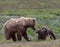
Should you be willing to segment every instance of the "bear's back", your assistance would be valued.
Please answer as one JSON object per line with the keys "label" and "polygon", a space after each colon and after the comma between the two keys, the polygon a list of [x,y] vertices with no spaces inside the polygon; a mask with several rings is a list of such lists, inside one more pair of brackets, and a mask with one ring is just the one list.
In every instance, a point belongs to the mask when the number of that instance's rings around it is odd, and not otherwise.
{"label": "bear's back", "polygon": [[11,28],[11,27],[16,25],[16,19],[10,18],[12,19],[7,20],[3,26],[3,27],[7,28]]}

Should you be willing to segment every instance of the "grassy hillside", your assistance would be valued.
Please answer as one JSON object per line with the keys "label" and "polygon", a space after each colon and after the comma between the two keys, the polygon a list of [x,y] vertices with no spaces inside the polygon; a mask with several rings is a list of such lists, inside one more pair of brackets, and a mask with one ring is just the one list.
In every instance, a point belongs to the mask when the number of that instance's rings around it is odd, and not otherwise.
{"label": "grassy hillside", "polygon": [[[24,12],[27,11],[37,10],[35,11],[43,9],[45,10],[56,9],[60,9],[60,0],[0,0],[0,15],[5,15],[3,14],[9,15],[10,13],[10,15],[14,14],[15,15],[16,14],[21,15],[22,11]],[[23,12],[23,14],[24,14],[24,13]]]}
{"label": "grassy hillside", "polygon": [[[39,46],[46,47],[60,47],[60,0],[0,0],[0,47],[7,47],[7,46],[11,47],[15,46],[13,47],[21,47],[19,46],[24,47],[41,47]],[[22,16],[27,17],[37,18],[36,19],[37,23],[36,21],[36,27],[40,28],[40,30],[42,26],[47,26],[52,30],[53,30],[54,33],[57,39],[58,40],[52,40],[52,41],[48,38],[44,41],[39,40],[41,41],[37,41],[37,35],[33,30],[29,28],[27,31],[29,38],[33,39],[32,40],[31,42],[25,42],[24,38],[21,42],[23,43],[18,42],[20,43],[15,42],[17,43],[12,43],[12,41],[10,40],[8,41],[4,39],[2,29],[3,24],[9,19],[12,18],[18,18]]]}
{"label": "grassy hillside", "polygon": [[[37,27],[41,29],[42,26],[48,26],[51,30],[53,30],[53,31],[57,39],[59,39],[60,38],[60,14],[55,11],[53,11],[50,13],[50,11],[49,12],[48,11],[42,11],[42,12],[39,12],[38,11],[36,12],[36,11],[34,11],[32,12],[32,15],[28,14],[28,13],[30,13],[30,12],[27,12],[28,15],[22,15],[26,17],[33,17],[36,18],[37,22],[36,22],[36,27]],[[0,40],[2,40],[3,38],[2,30],[1,30],[3,25],[6,22],[6,20],[10,19],[10,18],[18,18],[22,16],[0,16],[0,36],[1,37]],[[34,41],[37,40],[37,36],[36,33],[32,29],[29,29],[27,31],[30,38]],[[36,13],[34,14],[34,13]],[[38,12],[38,13],[37,12]],[[40,13],[40,14],[39,14]]]}

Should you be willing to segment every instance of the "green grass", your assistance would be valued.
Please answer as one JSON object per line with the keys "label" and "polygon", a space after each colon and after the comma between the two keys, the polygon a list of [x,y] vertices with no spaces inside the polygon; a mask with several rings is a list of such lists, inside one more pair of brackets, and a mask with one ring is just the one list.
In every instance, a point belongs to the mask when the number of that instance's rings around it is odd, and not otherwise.
{"label": "green grass", "polygon": [[[31,15],[31,12],[33,14],[34,13],[35,14],[37,10],[37,14],[40,14],[40,10],[42,9],[46,10],[46,9],[50,10],[51,9],[60,9],[60,5],[58,4],[60,4],[60,0],[45,0],[47,1],[43,0],[24,0],[26,1],[22,0],[3,0],[5,1],[1,0],[3,1],[0,0],[0,14],[4,15],[4,14],[8,15],[6,14],[19,14],[24,15],[25,14],[26,16],[28,11]],[[34,12],[33,13],[33,11],[34,11]]]}
{"label": "green grass", "polygon": [[[7,0],[3,1],[3,0],[2,1],[0,0],[0,41],[4,42],[2,43],[6,42],[10,42],[11,41],[7,41],[3,40],[2,27],[3,25],[8,19],[13,18],[18,18],[22,16],[27,17],[29,17],[36,18],[37,22],[36,23],[36,27],[40,28],[40,30],[42,26],[48,26],[52,31],[53,29],[53,31],[55,34],[58,40],[59,38],[60,40],[60,7],[59,3],[60,5],[60,0],[43,0],[45,1],[41,0],[28,0],[22,1],[24,0],[20,1],[22,0]],[[37,35],[32,29],[28,29],[27,32],[29,36],[32,40],[32,41],[36,41],[37,39]],[[24,39],[23,40],[24,42]],[[49,40],[49,39],[48,38],[48,40]]]}
{"label": "green grass", "polygon": [[[0,26],[0,31],[1,29],[0,33],[1,32],[3,31],[1,30],[3,25],[8,19],[13,18],[18,18],[22,16],[27,17],[29,17],[36,18],[37,22],[36,23],[36,27],[40,28],[40,30],[42,26],[48,26],[52,31],[53,29],[53,31],[57,38],[58,40],[60,37],[60,12],[59,14],[60,10],[60,9],[55,9],[47,10],[44,9],[40,10],[21,10],[18,16],[17,15],[13,16],[15,15],[7,16],[9,15],[5,16],[0,16],[0,20],[1,18],[0,23],[1,21]],[[33,41],[37,40],[37,35],[32,29],[28,29],[27,32],[29,36],[32,40]],[[3,36],[2,35],[4,34],[0,34],[1,38],[0,39],[1,40]]]}

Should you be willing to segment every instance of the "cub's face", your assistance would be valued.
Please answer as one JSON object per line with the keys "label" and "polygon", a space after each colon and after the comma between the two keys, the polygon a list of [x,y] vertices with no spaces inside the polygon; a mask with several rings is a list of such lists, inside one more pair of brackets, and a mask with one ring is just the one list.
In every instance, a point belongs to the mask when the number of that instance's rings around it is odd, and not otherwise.
{"label": "cub's face", "polygon": [[36,32],[38,35],[38,39],[45,40],[46,38],[46,37],[45,33],[41,30],[36,30]]}

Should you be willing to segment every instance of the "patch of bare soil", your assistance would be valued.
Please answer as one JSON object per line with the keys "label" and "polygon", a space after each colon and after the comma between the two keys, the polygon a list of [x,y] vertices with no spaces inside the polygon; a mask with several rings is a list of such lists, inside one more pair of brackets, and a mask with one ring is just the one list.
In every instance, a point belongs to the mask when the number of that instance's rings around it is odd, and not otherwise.
{"label": "patch of bare soil", "polygon": [[34,42],[18,42],[6,43],[0,43],[0,47],[60,47],[60,40],[52,40],[50,41],[46,41]]}

